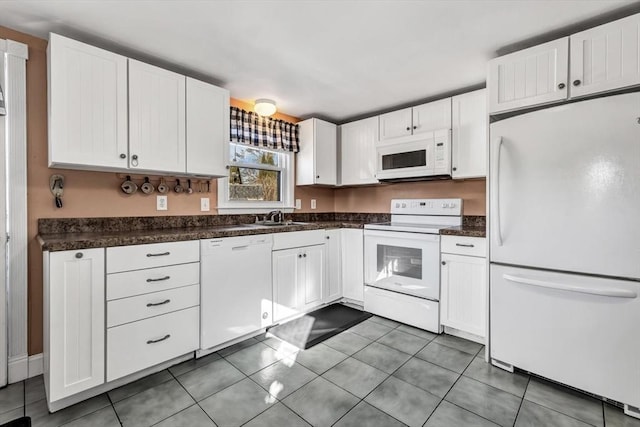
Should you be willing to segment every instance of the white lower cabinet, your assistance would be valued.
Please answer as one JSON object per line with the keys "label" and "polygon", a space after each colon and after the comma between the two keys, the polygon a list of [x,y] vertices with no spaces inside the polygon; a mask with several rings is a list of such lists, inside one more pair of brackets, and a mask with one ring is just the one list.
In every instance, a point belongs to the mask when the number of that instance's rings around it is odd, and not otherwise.
{"label": "white lower cabinet", "polygon": [[342,286],[343,297],[358,302],[363,303],[364,299],[364,241],[362,229],[341,229],[341,236]]}
{"label": "white lower cabinet", "polygon": [[486,272],[485,239],[481,238],[450,236],[441,236],[441,297],[440,301],[441,313],[441,324],[482,338],[486,336],[487,293]]}
{"label": "white lower cabinet", "polygon": [[306,231],[274,234],[274,249],[272,253],[273,289],[273,320],[276,322],[308,310],[323,303],[322,292],[326,278],[326,253],[325,244],[326,238],[324,230]]}
{"label": "white lower cabinet", "polygon": [[326,279],[322,294],[322,298],[324,302],[330,302],[338,299],[342,297],[342,252],[341,243],[342,229],[326,230],[326,249],[327,255],[326,270]]}
{"label": "white lower cabinet", "polygon": [[45,294],[44,329],[44,377],[49,402],[53,402],[102,384],[105,380],[105,355],[104,296],[104,267],[105,253],[104,248],[44,253],[44,290]]}

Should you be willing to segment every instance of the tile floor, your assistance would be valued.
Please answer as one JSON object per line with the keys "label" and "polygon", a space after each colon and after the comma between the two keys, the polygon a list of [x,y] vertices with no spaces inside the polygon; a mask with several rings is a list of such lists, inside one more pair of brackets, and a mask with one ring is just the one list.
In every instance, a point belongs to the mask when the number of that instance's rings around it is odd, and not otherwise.
{"label": "tile floor", "polygon": [[273,338],[256,337],[197,360],[191,360],[52,414],[47,411],[41,376],[0,389],[0,424],[24,414],[32,417],[33,426],[161,426],[165,427],[196,426],[373,426],[387,427],[400,426],[573,426],[640,427],[640,421],[624,416],[619,408],[520,373],[510,374],[483,362],[483,346],[448,335],[439,336],[382,318],[374,317],[306,351],[298,352]]}

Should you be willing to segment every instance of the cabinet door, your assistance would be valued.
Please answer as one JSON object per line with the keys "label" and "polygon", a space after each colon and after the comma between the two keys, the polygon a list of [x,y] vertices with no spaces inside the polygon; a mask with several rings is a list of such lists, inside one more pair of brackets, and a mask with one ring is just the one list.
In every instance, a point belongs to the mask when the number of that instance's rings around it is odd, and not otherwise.
{"label": "cabinet door", "polygon": [[273,272],[273,317],[274,323],[278,321],[296,314],[299,312],[299,302],[298,285],[300,274],[299,269],[300,265],[298,257],[302,255],[299,249],[287,249],[272,252]]}
{"label": "cabinet door", "polygon": [[379,116],[379,141],[381,142],[391,140],[395,138],[406,136],[412,134],[412,108],[406,108],[406,109],[390,112]]}
{"label": "cabinet door", "polygon": [[452,176],[455,179],[481,177],[486,177],[486,162],[488,123],[487,125],[486,89],[476,91],[452,97]]}
{"label": "cabinet door", "polygon": [[315,119],[314,167],[315,171],[315,177],[314,181],[316,184],[331,185],[336,185],[337,181],[337,125],[321,120]]}
{"label": "cabinet door", "polygon": [[48,399],[52,402],[104,383],[105,367],[105,329],[104,248],[86,250],[53,252],[49,254],[49,268],[48,297],[48,341],[49,349],[48,362],[49,392]]}
{"label": "cabinet door", "polygon": [[441,324],[482,337],[486,335],[486,297],[487,293],[486,282],[486,258],[464,256],[442,253],[441,258],[441,297],[440,301],[441,311]]}
{"label": "cabinet door", "polygon": [[326,278],[323,289],[323,301],[328,302],[333,301],[342,297],[342,277],[341,270],[342,266],[341,257],[341,229],[334,229],[332,230],[326,230],[326,236],[327,240],[326,247],[327,254],[326,271]]}
{"label": "cabinet door", "polygon": [[359,229],[342,229],[342,275],[343,297],[359,302],[364,302],[364,248],[363,231]]}
{"label": "cabinet door", "polygon": [[325,245],[316,245],[307,247],[301,249],[302,253],[302,262],[304,266],[301,270],[299,286],[299,295],[302,299],[300,302],[300,308],[307,309],[314,307],[322,303],[322,290],[324,286],[325,278]]}
{"label": "cabinet door", "polygon": [[413,107],[413,111],[412,130],[414,135],[445,129],[451,129],[451,98],[444,99]]}
{"label": "cabinet door", "polygon": [[188,174],[211,176],[226,176],[227,172],[230,117],[229,102],[230,96],[228,90],[190,78],[186,78],[186,170]]}
{"label": "cabinet door", "polygon": [[559,101],[567,98],[568,92],[568,36],[554,41],[543,44],[494,59],[489,62],[488,88],[489,92],[489,113],[497,113]]}
{"label": "cabinet door", "polygon": [[185,76],[137,61],[129,59],[129,136],[130,158],[129,166],[132,170],[186,173],[185,147]]}
{"label": "cabinet door", "polygon": [[626,87],[640,84],[640,13],[623,19],[606,24],[570,36],[571,68],[571,85],[570,94],[572,98]]}
{"label": "cabinet door", "polygon": [[51,33],[48,56],[49,88],[49,165],[101,169],[127,169],[127,59],[122,56]]}
{"label": "cabinet door", "polygon": [[376,170],[376,144],[378,140],[378,117],[373,117],[361,120],[341,125],[339,130],[340,134],[340,185],[359,185],[377,183],[378,181],[375,176]]}

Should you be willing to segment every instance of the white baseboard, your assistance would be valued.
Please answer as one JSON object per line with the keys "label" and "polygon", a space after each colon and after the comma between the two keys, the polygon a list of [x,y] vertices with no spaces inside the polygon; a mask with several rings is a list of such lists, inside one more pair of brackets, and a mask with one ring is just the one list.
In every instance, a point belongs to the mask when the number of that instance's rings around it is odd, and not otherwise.
{"label": "white baseboard", "polygon": [[468,340],[481,344],[486,345],[486,338],[464,331],[446,326],[444,326],[444,333]]}
{"label": "white baseboard", "polygon": [[43,374],[43,353],[34,355],[30,356],[24,355],[11,358],[8,363],[8,383],[10,384]]}
{"label": "white baseboard", "polygon": [[28,355],[24,354],[26,355],[17,356],[10,358],[8,362],[8,383],[10,384],[18,382],[28,378]]}
{"label": "white baseboard", "polygon": [[43,374],[44,364],[43,353],[33,355],[29,356],[28,361],[28,378],[30,378]]}

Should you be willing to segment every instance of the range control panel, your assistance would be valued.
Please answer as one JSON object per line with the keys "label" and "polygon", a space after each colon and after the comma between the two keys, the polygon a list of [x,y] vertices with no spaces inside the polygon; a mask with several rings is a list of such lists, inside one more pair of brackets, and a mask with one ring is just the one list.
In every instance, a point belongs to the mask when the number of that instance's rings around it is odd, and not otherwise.
{"label": "range control panel", "polygon": [[462,215],[463,201],[459,198],[454,199],[391,199],[391,213],[394,214],[419,215],[453,215],[457,216]]}

